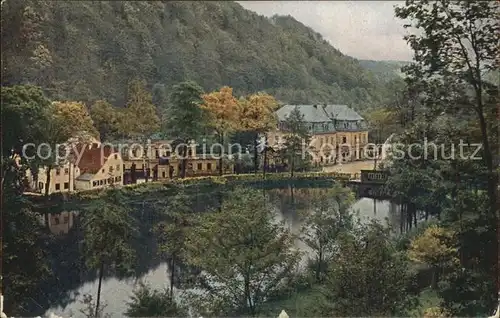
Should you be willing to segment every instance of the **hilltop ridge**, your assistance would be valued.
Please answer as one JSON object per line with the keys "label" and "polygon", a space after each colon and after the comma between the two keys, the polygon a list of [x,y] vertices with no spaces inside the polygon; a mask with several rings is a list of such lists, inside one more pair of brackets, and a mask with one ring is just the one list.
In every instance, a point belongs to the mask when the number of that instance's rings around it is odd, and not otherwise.
{"label": "hilltop ridge", "polygon": [[7,0],[2,6],[2,65],[2,85],[31,83],[42,86],[51,98],[79,100],[89,102],[99,99],[105,99],[116,105],[124,105],[127,84],[136,77],[145,79],[150,87],[163,84],[167,90],[174,84],[187,79],[196,81],[207,91],[226,85],[233,87],[237,94],[265,91],[288,103],[326,102],[347,104],[359,109],[381,101],[386,90],[379,76],[365,67],[357,60],[343,54],[324,40],[320,34],[289,16],[262,17],[234,2],[127,2],[123,1],[81,2],[30,0],[23,1]]}

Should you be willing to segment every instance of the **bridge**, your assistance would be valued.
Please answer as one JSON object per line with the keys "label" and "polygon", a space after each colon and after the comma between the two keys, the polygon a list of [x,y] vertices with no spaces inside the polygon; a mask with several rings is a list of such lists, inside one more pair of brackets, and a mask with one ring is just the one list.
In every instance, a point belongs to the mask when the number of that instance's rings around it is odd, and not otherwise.
{"label": "bridge", "polygon": [[388,171],[380,170],[361,170],[360,179],[354,178],[346,182],[346,185],[352,189],[359,197],[365,197],[379,199],[386,199],[391,198],[390,194],[386,191],[385,184],[389,176]]}

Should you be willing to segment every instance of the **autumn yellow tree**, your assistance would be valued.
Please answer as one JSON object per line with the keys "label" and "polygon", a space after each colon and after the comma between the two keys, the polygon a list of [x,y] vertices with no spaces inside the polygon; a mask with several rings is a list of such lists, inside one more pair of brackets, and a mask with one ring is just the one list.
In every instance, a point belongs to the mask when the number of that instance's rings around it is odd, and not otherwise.
{"label": "autumn yellow tree", "polygon": [[424,233],[411,241],[409,252],[409,258],[414,261],[429,265],[433,270],[433,283],[432,287],[436,288],[438,283],[439,275],[446,266],[453,264],[458,261],[457,254],[457,250],[453,245],[454,233],[451,231],[436,225],[433,225],[426,229]]}
{"label": "autumn yellow tree", "polygon": [[424,318],[439,318],[452,317],[452,315],[450,312],[443,308],[439,307],[429,307],[431,308],[427,308],[424,312]]}
{"label": "autumn yellow tree", "polygon": [[[277,121],[275,113],[279,106],[279,104],[273,96],[263,93],[257,93],[244,98],[240,99],[240,104],[239,121],[244,130],[255,133],[254,144],[254,165],[255,173],[257,173],[258,165],[257,138],[258,140],[259,135],[264,135],[264,138],[266,138],[265,134],[272,129],[276,128]],[[264,147],[263,155],[263,171],[265,174],[266,154],[267,154],[266,147]]]}
{"label": "autumn yellow tree", "polygon": [[[99,134],[95,128],[93,121],[87,109],[86,105],[80,102],[68,101],[61,102],[57,101],[51,104],[47,109],[47,122],[44,132],[46,141],[53,147],[59,144],[65,144],[71,139],[75,138],[80,142],[87,142],[93,138],[99,138]],[[46,179],[45,194],[48,195],[50,184],[50,177],[52,168],[66,163],[66,160],[62,161],[58,158],[63,158],[66,156],[55,153],[59,151],[66,151],[61,148],[57,149],[51,147],[50,151],[40,157],[46,158],[41,163],[46,168]]]}
{"label": "autumn yellow tree", "polygon": [[[233,95],[233,89],[226,86],[217,91],[202,95],[203,103],[201,106],[202,109],[206,110],[210,117],[208,126],[213,129],[218,136],[220,145],[224,147],[224,138],[229,132],[237,130],[241,126],[238,121],[239,121],[240,103]],[[219,159],[219,174],[223,175],[222,160],[222,154]]]}

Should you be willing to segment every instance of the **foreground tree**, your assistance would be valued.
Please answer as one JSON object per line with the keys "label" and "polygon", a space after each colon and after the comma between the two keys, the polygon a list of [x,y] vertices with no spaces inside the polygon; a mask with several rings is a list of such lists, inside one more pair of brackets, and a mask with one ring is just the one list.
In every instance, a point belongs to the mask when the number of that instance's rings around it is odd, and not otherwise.
{"label": "foreground tree", "polygon": [[305,223],[302,230],[302,240],[315,254],[313,266],[315,278],[317,282],[321,283],[327,273],[327,265],[334,260],[337,249],[337,240],[340,234],[353,228],[353,220],[350,208],[354,200],[353,194],[346,188],[336,186],[332,189],[329,189],[324,192],[313,192],[313,196],[310,200],[316,203],[313,208],[306,217]]}
{"label": "foreground tree", "polygon": [[457,255],[457,250],[454,246],[454,240],[453,233],[446,229],[434,225],[427,228],[423,234],[417,237],[410,242],[409,256],[411,260],[430,265],[433,270],[433,288],[437,287],[439,276],[446,267],[452,265],[458,260]]}
{"label": "foreground tree", "polygon": [[185,257],[185,245],[192,222],[192,214],[193,210],[191,206],[190,197],[181,193],[170,199],[164,211],[167,220],[158,224],[154,229],[158,236],[159,250],[160,255],[168,258],[170,274],[170,284],[169,293],[172,297],[174,289],[177,266]]}
{"label": "foreground tree", "polygon": [[498,15],[500,4],[495,1],[460,1],[456,2],[444,1],[433,2],[407,1],[405,6],[396,8],[396,16],[402,19],[408,19],[412,22],[411,26],[422,32],[405,37],[415,51],[415,60],[419,76],[424,83],[442,83],[442,87],[450,82],[459,84],[469,95],[459,107],[474,112],[481,131],[481,139],[484,165],[487,170],[487,186],[490,213],[500,220],[497,203],[497,177],[494,154],[498,152],[498,131],[497,127],[498,113],[497,105],[498,99],[498,83],[489,82],[485,74],[499,68],[498,59],[500,47],[498,46],[497,35],[500,30]]}
{"label": "foreground tree", "polygon": [[284,228],[283,224],[276,223],[273,219],[272,207],[266,205],[266,201],[261,191],[239,188],[228,194],[227,199],[223,204],[220,212],[208,213],[203,215],[193,229],[187,243],[187,257],[188,263],[200,269],[201,273],[198,277],[199,287],[203,289],[204,293],[195,297],[198,310],[200,314],[214,315],[231,315],[239,313],[254,316],[258,314],[262,305],[270,295],[285,287],[288,281],[294,274],[299,258],[299,253],[293,250],[294,237]]}
{"label": "foreground tree", "polygon": [[40,221],[40,216],[34,211],[30,201],[22,195],[24,188],[25,171],[20,162],[12,158],[2,158],[2,218],[1,252],[2,264],[2,293],[5,298],[3,310],[8,316],[26,316],[30,314],[24,308],[28,306],[31,297],[36,297],[36,293],[41,283],[51,275],[49,258],[45,251],[45,246],[49,239]]}
{"label": "foreground tree", "polygon": [[[0,93],[2,109],[2,151],[5,157],[9,156],[13,150],[17,153],[21,154],[23,144],[30,143],[37,145],[45,141],[43,132],[47,117],[46,108],[50,106],[50,101],[45,97],[42,91],[39,87],[26,85],[18,85],[16,86],[3,86]],[[29,157],[34,153],[28,153]]]}
{"label": "foreground tree", "polygon": [[166,290],[163,291],[155,290],[141,282],[138,289],[135,290],[131,299],[127,304],[127,310],[124,314],[129,317],[173,317],[184,316],[185,312],[175,303],[170,292]]}
{"label": "foreground tree", "polygon": [[209,115],[209,127],[213,129],[218,136],[221,149],[221,154],[219,160],[219,174],[223,175],[223,166],[224,146],[225,136],[230,132],[236,130],[239,125],[238,120],[238,116],[240,109],[239,101],[233,96],[233,89],[226,86],[219,90],[202,96],[203,100],[202,109],[206,110]]}
{"label": "foreground tree", "polygon": [[94,202],[83,214],[84,247],[84,251],[87,267],[99,271],[98,286],[94,318],[99,318],[101,314],[100,307],[102,279],[103,281],[105,271],[122,271],[129,270],[134,258],[134,253],[130,243],[136,229],[127,207],[123,206],[123,199],[117,190],[111,190],[105,199]]}
{"label": "foreground tree", "polygon": [[411,294],[408,289],[410,280],[409,264],[404,255],[397,252],[390,236],[390,231],[376,222],[369,225],[362,226],[341,237],[338,246],[338,256],[332,264],[327,283],[326,296],[330,300],[332,315],[339,316],[389,316],[402,315],[411,303]]}

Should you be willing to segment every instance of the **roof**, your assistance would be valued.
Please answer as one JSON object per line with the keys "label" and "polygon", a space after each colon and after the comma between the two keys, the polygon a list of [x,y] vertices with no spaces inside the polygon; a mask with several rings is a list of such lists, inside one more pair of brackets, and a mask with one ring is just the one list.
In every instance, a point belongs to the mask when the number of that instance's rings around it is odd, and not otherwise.
{"label": "roof", "polygon": [[95,174],[87,173],[85,173],[81,175],[76,178],[77,180],[88,181],[92,180],[94,178]]}
{"label": "roof", "polygon": [[86,173],[94,173],[100,170],[110,155],[114,154],[118,155],[115,148],[108,145],[104,145],[94,146],[90,148],[86,145],[84,149],[80,148],[78,152],[83,151],[79,160],[76,164],[80,169],[82,171],[82,175]]}
{"label": "roof", "polygon": [[279,109],[276,113],[280,120],[284,120],[290,114],[292,110],[298,107],[299,111],[304,115],[304,120],[307,122],[329,122],[334,119],[339,120],[357,121],[364,119],[358,113],[350,108],[346,105],[334,105],[329,104],[325,105],[285,105]]}

